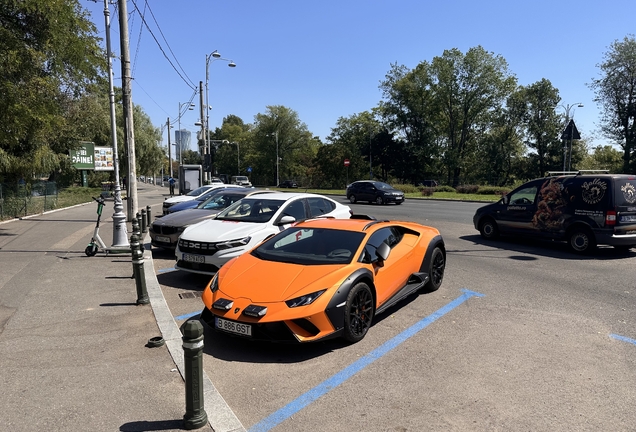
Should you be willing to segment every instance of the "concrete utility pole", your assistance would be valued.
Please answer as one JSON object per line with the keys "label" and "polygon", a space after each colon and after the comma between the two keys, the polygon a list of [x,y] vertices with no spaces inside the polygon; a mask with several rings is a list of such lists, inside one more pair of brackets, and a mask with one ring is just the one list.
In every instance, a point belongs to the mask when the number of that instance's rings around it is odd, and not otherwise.
{"label": "concrete utility pole", "polygon": [[113,80],[110,33],[110,15],[108,7],[108,0],[104,0],[104,9],[107,53],[109,84],[109,99],[112,141],[113,149],[113,159],[115,183],[114,198],[113,231],[113,248],[124,247],[129,247],[127,232],[127,227],[125,222],[126,216],[122,211],[123,207],[119,177],[119,162],[117,142],[115,104],[115,100]]}
{"label": "concrete utility pole", "polygon": [[121,60],[122,68],[122,100],[124,119],[124,134],[128,157],[128,175],[127,179],[128,195],[127,207],[128,211],[128,221],[131,221],[135,216],[138,210],[137,185],[134,133],[133,110],[133,105],[131,91],[131,74],[129,46],[127,0],[118,0],[119,11],[120,33]]}

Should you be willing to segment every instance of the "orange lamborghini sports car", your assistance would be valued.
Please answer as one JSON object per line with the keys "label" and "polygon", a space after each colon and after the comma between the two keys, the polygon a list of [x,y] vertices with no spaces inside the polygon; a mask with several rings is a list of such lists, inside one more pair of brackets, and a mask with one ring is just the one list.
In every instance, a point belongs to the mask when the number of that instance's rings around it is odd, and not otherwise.
{"label": "orange lamborghini sports car", "polygon": [[333,337],[342,337],[351,342],[357,342],[365,336],[375,316],[418,290],[433,291],[439,288],[443,280],[446,258],[444,241],[437,229],[411,222],[383,221],[363,216],[355,216],[350,219],[314,219],[301,222],[265,240],[252,250],[224,264],[206,287],[202,296],[205,307],[201,315],[202,319],[216,330],[248,338],[281,342],[311,342]]}

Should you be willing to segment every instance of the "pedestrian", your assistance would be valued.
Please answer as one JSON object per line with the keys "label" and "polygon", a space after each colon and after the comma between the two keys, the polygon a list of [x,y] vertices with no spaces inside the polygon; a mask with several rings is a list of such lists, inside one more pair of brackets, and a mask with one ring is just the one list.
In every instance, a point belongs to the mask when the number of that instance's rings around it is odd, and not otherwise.
{"label": "pedestrian", "polygon": [[168,180],[169,184],[170,196],[174,196],[175,179],[171,176]]}

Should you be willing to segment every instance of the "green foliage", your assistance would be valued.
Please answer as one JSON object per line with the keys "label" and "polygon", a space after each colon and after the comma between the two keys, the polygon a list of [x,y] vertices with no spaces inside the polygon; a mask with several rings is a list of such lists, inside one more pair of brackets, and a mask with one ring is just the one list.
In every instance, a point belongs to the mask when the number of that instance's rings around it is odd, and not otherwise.
{"label": "green foliage", "polygon": [[603,61],[599,66],[601,77],[593,80],[590,86],[595,92],[595,100],[600,106],[602,111],[601,124],[601,131],[608,138],[623,148],[623,162],[622,173],[636,173],[636,39],[633,35],[629,35],[620,40],[615,40],[604,55]]}
{"label": "green foliage", "polygon": [[84,93],[89,92],[99,80],[105,64],[105,57],[99,46],[95,28],[78,1],[72,0],[51,1],[47,0],[4,1],[0,9],[0,75],[0,145],[5,154],[1,163],[6,178],[31,178],[34,174],[49,173],[59,167],[60,155],[68,152],[70,131],[78,125],[68,122],[67,112],[76,105]]}
{"label": "green foliage", "polygon": [[477,185],[459,185],[455,188],[457,193],[468,194],[475,194],[479,190],[479,186]]}
{"label": "green foliage", "polygon": [[421,189],[416,186],[411,184],[391,184],[392,187],[401,191],[405,193],[406,194],[412,193],[416,193]]}
{"label": "green foliage", "polygon": [[451,186],[445,185],[440,185],[442,186],[438,186],[435,188],[435,192],[441,192],[452,193],[456,193],[457,191],[456,189]]}
{"label": "green foliage", "polygon": [[512,189],[509,187],[484,186],[479,186],[478,188],[474,193],[482,195],[498,195],[500,196],[508,194]]}

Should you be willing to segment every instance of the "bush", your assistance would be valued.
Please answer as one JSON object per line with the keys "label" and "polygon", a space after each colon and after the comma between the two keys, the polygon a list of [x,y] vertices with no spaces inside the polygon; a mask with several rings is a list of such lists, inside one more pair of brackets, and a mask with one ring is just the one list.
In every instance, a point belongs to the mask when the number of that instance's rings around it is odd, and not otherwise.
{"label": "bush", "polygon": [[391,186],[405,193],[405,194],[412,193],[416,193],[420,190],[415,186],[411,184],[392,184]]}
{"label": "bush", "polygon": [[432,196],[436,190],[436,188],[432,187],[421,187],[420,189],[422,196]]}
{"label": "bush", "polygon": [[479,190],[479,186],[477,185],[459,185],[456,189],[457,193],[469,194],[475,194]]}
{"label": "bush", "polygon": [[453,188],[453,187],[445,185],[441,186],[439,186],[435,188],[437,192],[451,192],[453,193],[458,191]]}
{"label": "bush", "polygon": [[508,187],[486,186],[483,186],[478,188],[477,194],[490,195],[497,195],[502,196],[510,192],[511,189]]}

